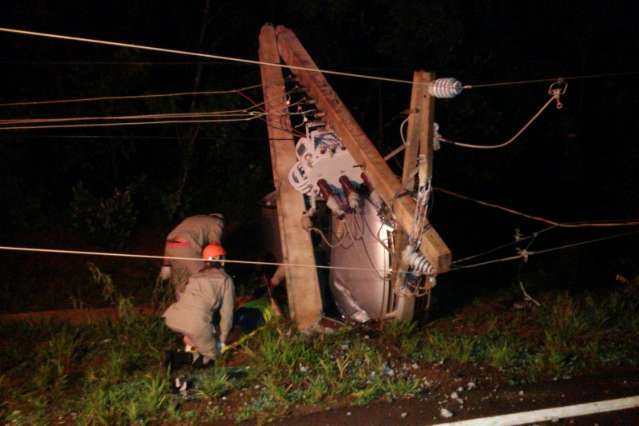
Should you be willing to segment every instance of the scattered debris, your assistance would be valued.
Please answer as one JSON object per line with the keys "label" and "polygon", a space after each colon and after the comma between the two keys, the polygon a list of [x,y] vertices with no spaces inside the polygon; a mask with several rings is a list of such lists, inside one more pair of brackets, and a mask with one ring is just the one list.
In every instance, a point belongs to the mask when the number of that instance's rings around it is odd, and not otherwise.
{"label": "scattered debris", "polygon": [[386,365],[384,365],[383,370],[383,374],[387,376],[392,377],[396,374],[395,373],[394,369],[391,368]]}
{"label": "scattered debris", "polygon": [[402,418],[406,418],[408,414],[407,412],[402,412],[401,415]]}
{"label": "scattered debris", "polygon": [[473,381],[469,381],[471,382],[468,382],[466,388],[468,389],[466,390],[471,390],[475,388],[476,386],[476,385]]}
{"label": "scattered debris", "polygon": [[453,417],[454,414],[452,412],[445,408],[441,408],[440,412],[440,416],[443,418],[449,418]]}
{"label": "scattered debris", "polygon": [[458,392],[452,392],[450,396],[450,398],[458,403],[458,404],[463,405],[464,401],[463,400],[459,395]]}

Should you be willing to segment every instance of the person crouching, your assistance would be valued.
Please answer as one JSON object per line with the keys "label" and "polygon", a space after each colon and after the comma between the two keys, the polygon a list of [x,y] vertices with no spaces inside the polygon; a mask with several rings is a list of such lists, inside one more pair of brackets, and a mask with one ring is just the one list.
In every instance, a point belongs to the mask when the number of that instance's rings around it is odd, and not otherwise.
{"label": "person crouching", "polygon": [[[234,299],[235,295],[233,279],[223,271],[226,251],[220,244],[209,244],[204,249],[202,255],[204,266],[201,270],[190,277],[179,300],[168,307],[163,316],[166,326],[172,330],[183,335],[183,340],[187,348],[191,347],[191,363],[204,366],[210,362],[224,346],[233,323]],[[212,322],[214,313],[219,310],[220,319],[217,342],[215,337],[216,331]],[[167,360],[170,365],[172,360]]]}

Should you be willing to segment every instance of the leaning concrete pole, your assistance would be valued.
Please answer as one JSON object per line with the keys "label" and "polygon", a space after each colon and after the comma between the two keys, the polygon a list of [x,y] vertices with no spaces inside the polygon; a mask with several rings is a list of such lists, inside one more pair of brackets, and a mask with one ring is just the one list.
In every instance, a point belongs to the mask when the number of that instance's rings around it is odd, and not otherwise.
{"label": "leaning concrete pole", "polygon": [[[261,65],[261,73],[269,139],[271,161],[274,183],[277,193],[277,203],[278,219],[284,263],[310,265],[316,265],[310,233],[302,228],[301,220],[302,214],[305,209],[303,195],[294,189],[288,181],[288,173],[297,161],[292,130],[285,95],[285,87],[282,69],[275,66]],[[311,267],[285,267],[287,290],[290,314],[300,330],[305,330],[317,324],[321,316],[322,306],[317,270]],[[271,63],[280,63],[274,28],[269,23],[262,27],[259,38],[259,61]]]}
{"label": "leaning concrete pole", "polygon": [[[415,201],[408,197],[398,197],[404,190],[401,182],[390,168],[324,77],[322,73],[293,67],[291,71],[297,76],[300,83],[317,103],[320,110],[326,114],[326,121],[336,133],[354,159],[363,169],[375,189],[388,206],[391,206],[399,226],[406,232],[410,232],[414,219]],[[291,30],[279,25],[276,31],[279,54],[287,65],[317,70],[316,64]],[[420,250],[433,266],[436,274],[447,272],[450,268],[452,256],[450,250],[433,227],[427,222],[421,240]]]}
{"label": "leaning concrete pole", "polygon": [[[413,76],[413,85],[411,95],[407,130],[406,147],[404,151],[404,157],[401,182],[404,189],[413,192],[415,188],[415,183],[418,167],[422,168],[420,172],[430,178],[432,174],[432,169],[434,118],[434,98],[428,93],[428,84],[435,80],[433,74],[422,71],[416,71]],[[402,258],[401,254],[408,243],[408,233],[400,229],[396,230],[393,260],[393,288],[398,289],[405,283],[406,275],[398,272],[408,270],[408,265]],[[397,295],[397,309],[395,314],[398,319],[407,320],[412,318],[414,310],[415,298],[402,295]]]}

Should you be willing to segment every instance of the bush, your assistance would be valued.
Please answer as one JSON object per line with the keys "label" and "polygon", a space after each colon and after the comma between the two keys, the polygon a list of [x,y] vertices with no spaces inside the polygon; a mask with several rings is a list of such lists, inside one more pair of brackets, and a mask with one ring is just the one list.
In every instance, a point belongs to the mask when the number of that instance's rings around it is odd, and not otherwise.
{"label": "bush", "polygon": [[133,185],[128,185],[123,192],[116,188],[111,196],[104,198],[97,197],[87,190],[80,181],[73,189],[73,198],[71,202],[71,213],[74,227],[79,231],[87,235],[91,243],[103,248],[120,249],[126,244],[137,222],[137,214],[132,197],[133,191]]}

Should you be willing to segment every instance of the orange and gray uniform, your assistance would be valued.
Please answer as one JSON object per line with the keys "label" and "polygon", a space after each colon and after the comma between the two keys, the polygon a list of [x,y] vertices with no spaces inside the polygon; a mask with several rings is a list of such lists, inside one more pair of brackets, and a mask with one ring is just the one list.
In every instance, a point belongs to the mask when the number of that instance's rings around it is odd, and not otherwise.
{"label": "orange and gray uniform", "polygon": [[209,268],[191,276],[179,300],[168,307],[163,315],[166,325],[172,330],[181,334],[189,336],[196,350],[203,355],[210,358],[214,358],[216,354],[215,335],[215,328],[212,322],[213,313],[218,310],[220,315],[219,330],[219,339],[221,343],[225,343],[233,323],[234,298],[235,294],[233,279],[222,270],[215,268]]}
{"label": "orange and gray uniform", "polygon": [[[164,255],[168,257],[176,257],[201,258],[203,247],[209,244],[220,244],[224,223],[222,218],[214,215],[196,215],[185,219],[168,235],[165,246],[165,251]],[[171,273],[170,280],[174,287],[176,294],[176,298],[179,298],[190,276],[199,271],[203,266],[203,262],[198,260],[184,260],[166,259],[165,264],[171,265]]]}

